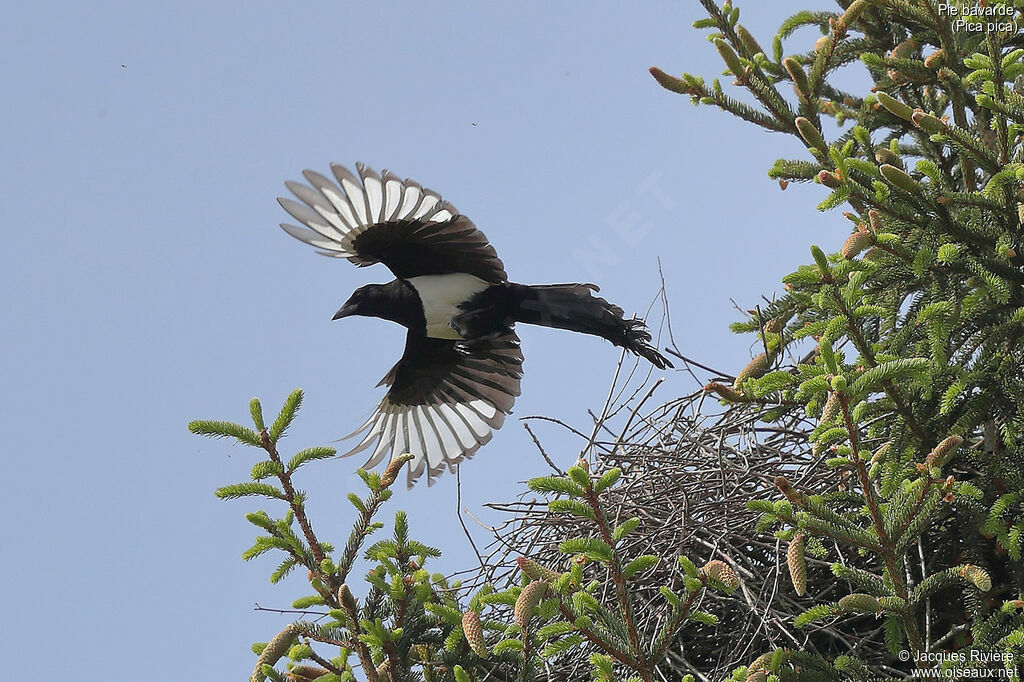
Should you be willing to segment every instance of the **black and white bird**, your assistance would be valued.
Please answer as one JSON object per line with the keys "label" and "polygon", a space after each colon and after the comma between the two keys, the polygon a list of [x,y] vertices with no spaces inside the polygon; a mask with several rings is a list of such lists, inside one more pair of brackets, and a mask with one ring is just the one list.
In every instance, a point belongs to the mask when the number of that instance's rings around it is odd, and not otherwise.
{"label": "black and white bird", "polygon": [[660,369],[672,364],[649,344],[651,337],[641,320],[624,318],[622,309],[593,294],[599,289],[591,284],[522,285],[509,281],[502,262],[480,229],[436,193],[386,170],[381,175],[359,163],[356,175],[343,166],[331,164],[333,179],[309,170],[302,172],[309,185],[289,181],[284,184],[300,201],[280,197],[281,206],[305,227],[281,224],[286,233],[319,249],[320,254],[347,259],[361,267],[383,262],[396,277],[391,283],[360,286],[335,314],[333,320],[353,315],[380,317],[408,328],[403,356],[378,385],[388,385],[387,393],[373,414],[351,437],[363,434],[359,442],[346,456],[372,448],[366,469],[407,452],[413,453],[408,472],[409,487],[426,471],[429,481],[472,455],[500,427],[520,392],[523,357],[513,325],[523,322],[596,335],[649,360]]}

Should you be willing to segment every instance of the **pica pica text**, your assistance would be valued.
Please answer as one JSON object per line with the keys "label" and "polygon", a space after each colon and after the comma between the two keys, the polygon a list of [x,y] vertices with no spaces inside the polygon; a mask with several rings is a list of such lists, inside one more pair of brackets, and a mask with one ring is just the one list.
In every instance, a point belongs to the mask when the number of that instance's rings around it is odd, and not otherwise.
{"label": "pica pica text", "polygon": [[475,453],[502,424],[520,391],[523,357],[514,327],[517,321],[597,335],[663,368],[672,364],[649,344],[651,337],[640,319],[625,319],[620,308],[593,294],[599,289],[591,284],[524,285],[510,282],[493,247],[469,219],[434,192],[385,170],[381,175],[362,164],[356,164],[358,175],[339,165],[331,165],[333,179],[309,170],[302,172],[309,185],[290,181],[284,184],[300,201],[280,197],[281,206],[305,227],[281,224],[288,234],[319,249],[322,255],[345,258],[361,267],[383,262],[397,278],[389,283],[360,286],[334,315],[334,320],[353,315],[380,317],[408,328],[403,356],[380,383],[389,387],[377,410],[352,436],[364,435],[348,455],[372,448],[366,469],[409,451],[416,457],[409,463],[409,487],[426,471],[429,481]]}

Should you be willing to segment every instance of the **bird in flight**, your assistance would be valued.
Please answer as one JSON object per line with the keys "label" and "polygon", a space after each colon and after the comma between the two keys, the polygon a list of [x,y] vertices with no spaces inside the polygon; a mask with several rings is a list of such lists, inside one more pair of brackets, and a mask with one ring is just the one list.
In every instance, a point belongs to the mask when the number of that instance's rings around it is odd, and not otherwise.
{"label": "bird in flight", "polygon": [[650,344],[651,336],[640,319],[624,319],[622,309],[593,294],[599,289],[591,284],[522,285],[509,281],[501,261],[481,230],[435,192],[385,170],[380,174],[362,164],[356,164],[357,174],[340,165],[331,164],[333,179],[308,169],[302,173],[309,185],[291,181],[284,183],[298,200],[279,198],[280,205],[303,226],[280,225],[288,234],[318,249],[320,254],[347,259],[361,267],[382,263],[396,276],[393,282],[360,286],[334,315],[334,320],[353,315],[378,317],[398,323],[408,329],[403,356],[378,385],[388,385],[386,395],[368,420],[348,437],[363,436],[347,456],[372,448],[366,469],[410,451],[413,455],[407,474],[409,488],[426,471],[429,485],[446,467],[453,471],[462,459],[471,457],[499,429],[520,391],[523,357],[513,326],[519,321],[599,336],[642,357],[662,369],[673,365]]}

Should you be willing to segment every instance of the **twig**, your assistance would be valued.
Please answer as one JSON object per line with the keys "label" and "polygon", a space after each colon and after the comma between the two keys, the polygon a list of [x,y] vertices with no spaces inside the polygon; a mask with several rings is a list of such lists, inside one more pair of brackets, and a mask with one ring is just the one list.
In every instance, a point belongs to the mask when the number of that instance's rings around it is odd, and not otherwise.
{"label": "twig", "polygon": [[456,505],[457,516],[464,533],[477,557],[481,570],[487,570],[486,563],[465,523],[462,515],[461,494],[461,466],[456,469]]}

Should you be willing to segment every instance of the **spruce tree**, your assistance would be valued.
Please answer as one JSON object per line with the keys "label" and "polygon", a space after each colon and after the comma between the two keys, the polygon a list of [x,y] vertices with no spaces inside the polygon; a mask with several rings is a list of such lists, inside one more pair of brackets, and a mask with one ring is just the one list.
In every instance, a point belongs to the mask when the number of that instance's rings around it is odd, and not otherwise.
{"label": "spruce tree", "polygon": [[[966,668],[1019,676],[1024,632],[1021,610],[1022,446],[1024,419],[1024,280],[1021,232],[1024,219],[1024,88],[1020,12],[1009,2],[939,4],[930,0],[858,0],[840,3],[837,13],[801,11],[784,22],[767,50],[740,24],[738,7],[700,0],[709,15],[695,26],[713,31],[710,38],[747,101],[728,95],[719,81],[651,69],[661,86],[770,130],[797,136],[808,149],[805,158],[779,160],[768,174],[782,184],[813,181],[823,186],[822,212],[845,206],[851,232],[810,248],[812,261],[783,278],[786,292],[734,330],[757,335],[764,352],[738,373],[736,384],[707,387],[725,400],[763,405],[769,422],[802,411],[818,420],[806,446],[838,474],[832,490],[801,490],[784,477],[775,480],[782,499],[751,502],[786,544],[793,588],[808,604],[796,625],[826,624],[843,619],[864,619],[865,660],[847,655],[825,662],[850,679],[868,679],[885,671],[943,667],[971,677]],[[833,558],[832,573],[849,587],[847,596],[818,604],[806,568],[806,552]],[[835,70],[859,60],[875,83],[870,92],[845,92]],[[757,664],[767,675],[799,669],[799,652],[780,652]],[[788,38],[805,25],[822,32],[811,50],[787,53]],[[925,653],[951,650],[964,655],[936,661]],[[876,618],[884,625],[878,635],[870,635]]]}

